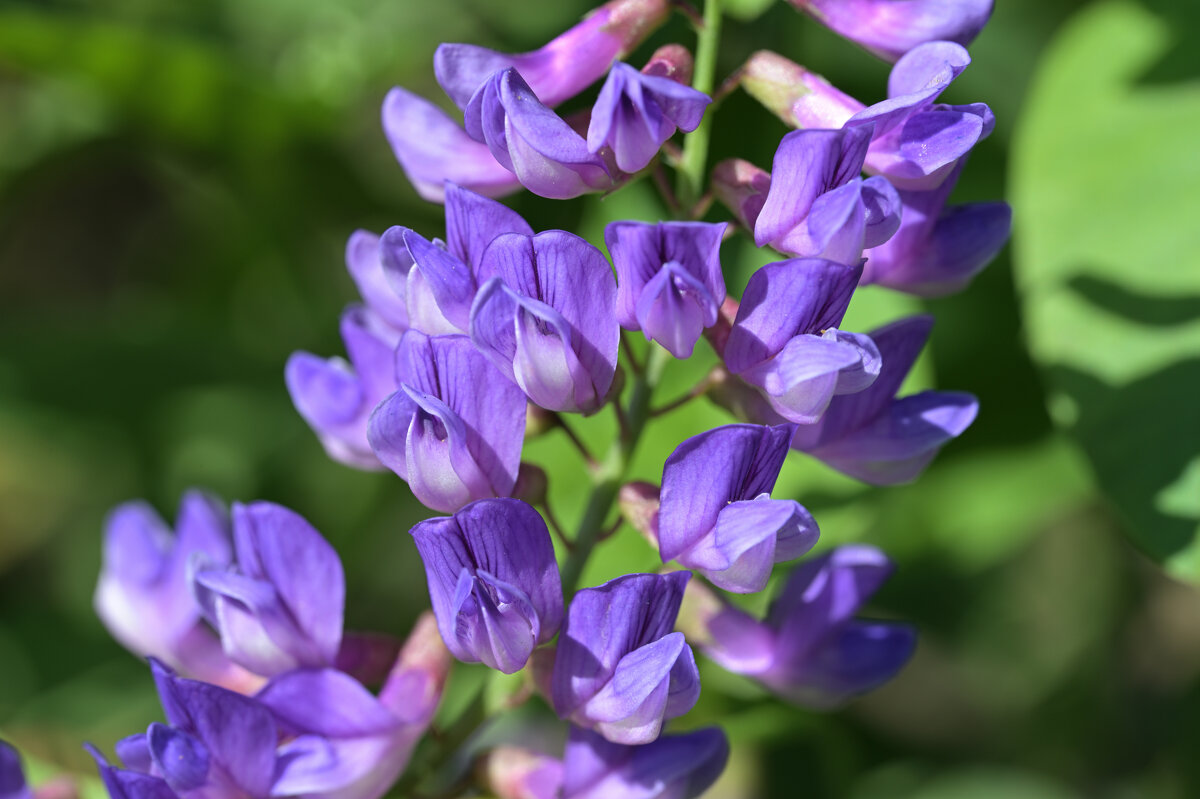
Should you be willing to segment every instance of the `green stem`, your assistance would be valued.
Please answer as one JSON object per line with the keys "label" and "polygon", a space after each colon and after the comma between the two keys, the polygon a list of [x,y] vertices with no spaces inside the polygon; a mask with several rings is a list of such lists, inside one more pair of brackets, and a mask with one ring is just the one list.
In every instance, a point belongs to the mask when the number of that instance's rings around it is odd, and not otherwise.
{"label": "green stem", "polygon": [[[702,197],[708,154],[712,114],[707,112],[694,132],[686,135],[677,178],[677,194],[683,209],[691,210]],[[697,31],[698,37],[694,69],[693,88],[711,96],[713,92],[721,23],[720,0],[706,0],[704,10],[704,26]]]}
{"label": "green stem", "polygon": [[652,344],[644,368],[634,384],[626,412],[628,423],[627,429],[612,446],[596,472],[595,481],[573,544],[574,548],[563,565],[561,575],[564,596],[569,596],[574,593],[586,563],[605,528],[605,521],[611,510],[645,425],[649,418],[652,394],[670,358],[669,353],[659,346]]}

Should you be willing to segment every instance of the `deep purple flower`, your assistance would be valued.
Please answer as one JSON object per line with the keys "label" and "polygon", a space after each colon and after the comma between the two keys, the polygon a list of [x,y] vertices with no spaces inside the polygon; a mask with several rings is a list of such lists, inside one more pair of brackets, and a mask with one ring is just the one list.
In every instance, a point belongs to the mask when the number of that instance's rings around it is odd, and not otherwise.
{"label": "deep purple flower", "polygon": [[224,657],[217,637],[204,622],[201,610],[193,598],[188,579],[188,562],[195,555],[219,566],[229,563],[231,556],[230,525],[226,509],[214,498],[193,489],[182,496],[174,534],[151,507],[142,502],[130,502],[117,507],[109,515],[105,525],[104,561],[94,598],[95,611],[116,640],[138,656],[154,656],[187,673],[212,681],[228,681],[240,671]]}
{"label": "deep purple flower", "polygon": [[939,40],[948,40],[964,46],[972,42],[987,22],[993,10],[993,0],[787,0],[793,5],[844,37],[856,43],[887,61],[893,61],[923,43]]}
{"label": "deep purple flower", "polygon": [[692,651],[681,633],[672,631],[690,572],[674,572],[666,575],[634,574],[617,578],[599,587],[582,589],[573,597],[558,645],[552,680],[552,703],[560,717],[594,730],[611,742],[631,745],[649,743],[658,737],[663,721],[683,715],[696,703],[700,693],[699,677]]}
{"label": "deep purple flower", "polygon": [[245,505],[235,504],[233,511],[233,533],[237,556],[237,568],[220,569],[201,562],[195,566],[194,582],[197,600],[220,633],[224,651],[233,660],[259,675],[270,676],[295,668],[334,665],[342,641],[345,586],[342,565],[335,550],[306,520],[291,510],[265,501]]}
{"label": "deep purple flower", "polygon": [[517,499],[485,499],[470,503],[450,517],[428,519],[410,530],[425,566],[432,605],[442,637],[453,655],[464,662],[481,662],[508,675],[523,668],[534,648],[556,636],[562,621],[564,601],[553,546],[546,524],[532,507]]}
{"label": "deep purple flower", "polygon": [[89,747],[111,799],[230,799],[245,797],[256,799],[294,794],[288,787],[289,758],[286,749],[276,752],[280,733],[268,710],[252,698],[206,683],[180,678],[152,659],[151,665],[168,724],[152,723],[146,733],[125,738],[115,748],[126,769],[114,767],[97,751]]}
{"label": "deep purple flower", "polygon": [[729,757],[729,744],[724,732],[717,728],[707,728],[680,735],[665,735],[646,745],[630,746],[614,743],[588,730],[572,727],[564,755],[563,799],[606,799],[619,796],[623,799],[693,799],[704,793],[722,773]]}
{"label": "deep purple flower", "polygon": [[774,410],[787,420],[808,425],[819,419],[834,395],[858,392],[873,382],[880,369],[880,355],[869,336],[837,330],[861,273],[861,266],[852,267],[820,259],[797,259],[765,265],[750,278],[723,353],[729,370],[761,389]]}
{"label": "deep purple flower", "polygon": [[600,251],[578,236],[562,231],[546,231],[535,236],[503,235],[493,241],[483,258],[479,276],[481,286],[470,312],[471,340],[490,361],[519,386],[534,403],[549,410],[591,412],[603,405],[615,374],[620,332],[614,313],[617,289],[609,264]]}
{"label": "deep purple flower", "polygon": [[730,671],[754,676],[780,695],[797,704],[827,709],[872,689],[892,678],[909,659],[915,646],[915,630],[907,624],[858,620],[854,616],[890,575],[894,567],[881,551],[867,545],[846,545],[799,565],[761,623],[735,607],[709,602],[701,612],[705,653]]}
{"label": "deep purple flower", "polygon": [[664,562],[675,560],[702,573],[718,587],[741,594],[765,589],[773,564],[800,557],[812,548],[820,532],[810,513],[794,500],[771,499],[770,494],[784,462],[794,425],[766,426],[735,424],[719,427],[686,440],[668,457],[664,465],[657,526],[660,553]]}
{"label": "deep purple flower", "polygon": [[515,69],[510,68],[494,73],[481,84],[465,108],[465,126],[467,132],[476,142],[485,142],[495,160],[514,173],[521,184],[534,193],[552,199],[569,199],[588,192],[608,190],[614,186],[613,180],[603,159],[589,151],[587,143],[570,125],[542,103]]}
{"label": "deep purple flower", "polygon": [[546,106],[553,106],[577,94],[603,75],[614,61],[625,56],[668,17],[671,4],[666,0],[612,0],[591,13],[581,22],[537,50],[521,54],[507,54],[468,44],[441,44],[435,53],[434,67],[438,82],[453,101],[464,110],[476,90],[495,72],[514,67]]}
{"label": "deep purple flower", "polygon": [[287,757],[285,780],[276,785],[276,790],[313,799],[375,799],[385,794],[404,770],[416,746],[435,713],[451,662],[440,640],[432,618],[425,614],[418,622],[377,698],[344,673],[331,669],[302,669],[278,675],[256,697],[273,715],[282,728],[295,737],[280,750]]}
{"label": "deep purple flower", "polygon": [[471,138],[462,127],[429,101],[402,88],[396,86],[386,96],[382,109],[382,123],[384,131],[398,161],[419,195],[430,202],[442,202],[444,195],[444,185],[448,181],[491,197],[506,195],[518,189],[520,184],[516,176],[493,157],[487,146]]}
{"label": "deep purple flower", "polygon": [[0,740],[0,799],[33,799],[33,794],[26,781],[19,754],[16,749],[5,741]]}
{"label": "deep purple flower", "polygon": [[361,306],[351,306],[341,315],[340,328],[350,363],[338,357],[327,359],[305,352],[296,352],[289,359],[285,368],[285,381],[296,409],[317,435],[330,457],[344,464],[361,469],[379,469],[380,465],[367,441],[367,424],[372,410],[396,388],[393,353],[400,335],[371,311]]}
{"label": "deep purple flower", "polygon": [[498,202],[448,182],[445,188],[446,243],[432,242],[407,228],[396,226],[384,233],[381,246],[384,257],[384,269],[395,293],[404,296],[411,328],[432,336],[468,332],[470,308],[478,286],[477,275],[484,251],[496,237],[506,233],[533,235],[533,230],[520,215]]}
{"label": "deep purple flower", "polygon": [[928,337],[933,321],[931,317],[917,316],[898,321],[870,333],[882,359],[882,368],[874,384],[858,394],[834,398],[819,423],[798,427],[792,446],[851,476],[872,484],[894,484],[913,480],[928,464],[944,444],[961,434],[975,419],[979,404],[973,396],[958,392],[926,391],[901,398],[894,397]]}
{"label": "deep purple flower", "polygon": [[960,160],[955,170],[938,188],[928,191],[899,191],[904,210],[900,229],[888,242],[868,251],[861,284],[873,283],[920,296],[935,297],[961,290],[994,258],[1007,241],[1011,229],[1012,209],[1004,202],[978,203],[947,207],[946,200],[957,181],[964,162]]}
{"label": "deep purple flower", "polygon": [[871,127],[864,126],[840,130],[802,130],[785,135],[775,153],[769,191],[754,224],[754,238],[758,246],[769,245],[781,252],[806,257],[820,257],[850,265],[859,263],[864,248],[877,246],[887,240],[900,225],[900,201],[891,184],[881,177],[862,179],[860,175],[871,136]]}
{"label": "deep purple flower", "polygon": [[475,499],[509,495],[516,480],[524,434],[526,401],[520,389],[508,381],[479,353],[465,336],[439,336],[431,338],[411,329],[404,335],[396,351],[396,376],[401,388],[380,404],[370,418],[367,438],[380,461],[406,481],[418,500],[434,510],[451,513]]}
{"label": "deep purple flower", "polygon": [[930,190],[941,184],[953,170],[957,161],[994,129],[994,116],[986,104],[950,105],[935,103],[936,99],[971,62],[966,49],[951,42],[931,42],[909,51],[892,69],[888,83],[888,99],[859,111],[845,123],[847,128],[873,127],[872,142],[865,164],[869,171],[887,177],[896,187],[911,190]]}
{"label": "deep purple flower", "polygon": [[618,167],[624,172],[634,173],[648,165],[661,147],[678,129],[688,132],[695,130],[711,100],[707,95],[670,78],[641,73],[625,63],[615,63],[593,106],[587,137],[587,146],[590,152],[597,153],[605,146],[611,147]]}
{"label": "deep purple flower", "polygon": [[647,339],[660,343],[678,359],[691,357],[695,343],[704,329],[716,323],[718,310],[725,297],[725,285],[720,262],[719,251],[726,225],[694,222],[613,222],[605,228],[605,241],[617,273],[617,321],[626,329],[643,331]]}

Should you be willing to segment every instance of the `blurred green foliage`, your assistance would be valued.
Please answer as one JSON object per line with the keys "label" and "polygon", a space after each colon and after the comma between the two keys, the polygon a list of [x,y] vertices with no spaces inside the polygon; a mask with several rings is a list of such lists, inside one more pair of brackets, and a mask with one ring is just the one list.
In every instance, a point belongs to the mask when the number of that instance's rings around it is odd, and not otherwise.
{"label": "blurred green foliage", "polygon": [[[407,529],[426,514],[393,475],[358,473],[330,462],[289,404],[281,375],[291,350],[339,353],[336,316],[355,294],[342,265],[342,245],[351,230],[403,224],[438,235],[442,211],[417,199],[387,149],[377,121],[380,99],[394,83],[436,98],[430,60],[438,41],[470,41],[507,50],[532,49],[572,23],[590,5],[582,0],[391,2],[380,0],[159,3],[137,0],[9,2],[0,6],[0,670],[0,728],[34,760],[34,782],[60,770],[92,774],[81,739],[106,746],[159,716],[144,666],[111,641],[90,610],[104,513],[123,499],[145,496],[170,517],[183,487],[205,485],[229,499],[269,498],[301,511],[336,544],[347,565],[349,626],[403,634],[428,597]],[[981,799],[1091,797],[1175,799],[1200,795],[1200,597],[1147,561],[1124,537],[1193,576],[1198,484],[1196,337],[1196,55],[1197,10],[1188,4],[1002,0],[948,102],[988,101],[998,116],[997,132],[974,153],[955,200],[1011,199],[1016,207],[1020,302],[1006,251],[963,295],[924,303],[871,288],[855,296],[850,327],[860,330],[925,307],[939,319],[912,383],[972,391],[981,397],[981,418],[915,485],[872,490],[797,457],[779,486],[817,514],[826,545],[860,539],[885,547],[900,567],[872,610],[915,622],[923,634],[916,658],[895,683],[840,713],[825,715],[785,707],[751,682],[703,666],[708,693],[687,724],[723,723],[734,738],[734,761],[713,796]],[[888,67],[776,2],[730,0],[720,70],[731,71],[754,49],[777,49],[867,101],[882,96]],[[539,228],[564,227],[597,240],[607,220],[657,217],[662,211],[649,187],[638,183],[607,198],[556,203],[521,194],[510,202]],[[783,129],[769,114],[738,93],[723,104],[714,132],[714,159],[739,155],[766,166]],[[696,403],[664,417],[638,453],[635,476],[653,480],[678,440],[727,417]],[[656,557],[629,528],[599,550],[586,581],[656,564]],[[527,455],[558,474],[582,464],[555,432],[528,444]],[[740,236],[724,249],[731,287],[739,287],[767,256]],[[707,366],[703,356],[670,369],[659,402],[689,387]],[[550,500],[568,522],[579,509],[579,485],[555,481]],[[607,414],[577,427],[597,450],[613,435]],[[645,46],[691,39],[686,22],[677,18]]]}

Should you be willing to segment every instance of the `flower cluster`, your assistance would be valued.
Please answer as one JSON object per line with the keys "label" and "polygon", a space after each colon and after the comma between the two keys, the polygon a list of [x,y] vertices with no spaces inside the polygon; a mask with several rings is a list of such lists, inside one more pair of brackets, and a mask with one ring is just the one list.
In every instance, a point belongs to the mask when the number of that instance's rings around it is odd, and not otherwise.
{"label": "flower cluster", "polygon": [[[970,61],[964,47],[987,21],[991,2],[791,2],[829,27],[894,63],[885,100],[867,107],[780,55],[756,52],[731,79],[797,130],[782,135],[769,173],[743,160],[723,161],[712,170],[711,192],[734,217],[707,219],[707,202],[670,193],[665,168],[702,183],[712,111],[713,64],[674,44],[658,48],[640,70],[623,62],[671,13],[668,0],[613,0],[538,50],[513,56],[466,44],[443,44],[433,60],[437,79],[463,120],[398,87],[383,102],[383,130],[419,195],[445,206],[445,231],[355,231],[346,245],[346,266],[362,297],[340,319],[346,359],[295,353],[284,369],[291,400],[331,457],[354,468],[391,470],[436,516],[411,527],[433,607],[404,642],[342,628],[347,579],[335,549],[298,513],[264,501],[231,507],[199,491],[185,494],[173,529],[141,502],[118,507],[109,518],[95,609],[118,641],[148,659],[166,719],[116,744],[119,766],[92,750],[113,799],[317,796],[333,799],[377,799],[400,779],[436,711],[453,659],[524,677],[507,705],[541,697],[542,712],[559,718],[561,750],[504,740],[487,750],[439,751],[454,735],[430,743],[425,772],[477,757],[480,786],[503,798],[698,797],[721,775],[730,747],[720,729],[665,733],[701,696],[697,652],[731,671],[752,676],[784,700],[816,710],[835,707],[895,676],[914,651],[916,635],[908,625],[856,618],[893,569],[883,552],[862,544],[831,548],[794,566],[761,622],[724,595],[766,591],[777,566],[801,559],[818,545],[819,525],[807,508],[776,489],[785,460],[797,450],[872,485],[910,481],[974,420],[978,404],[971,395],[936,391],[896,396],[931,331],[931,318],[917,315],[866,333],[842,329],[854,293],[867,282],[924,296],[963,288],[1005,242],[1010,222],[1006,204],[945,206],[969,152],[994,126],[986,104],[944,105],[937,98]],[[655,483],[628,482],[629,456],[658,413],[651,402],[667,362],[692,357],[704,337],[719,363],[681,402],[706,396],[729,413],[727,423],[678,442]],[[546,472],[521,458],[526,439],[559,428],[582,448],[571,426],[610,408],[620,431],[609,455],[597,461],[577,534],[568,537],[546,505]],[[556,200],[612,190],[652,172],[676,220],[613,222],[604,230],[603,247],[565,230],[541,230],[495,198],[521,188]],[[580,588],[583,567],[618,515],[654,545],[663,568]],[[730,296],[721,259],[722,242],[740,230],[781,257],[755,271],[738,297]],[[604,79],[589,108],[563,117],[554,109]],[[711,0],[701,41],[715,48],[719,7]]]}

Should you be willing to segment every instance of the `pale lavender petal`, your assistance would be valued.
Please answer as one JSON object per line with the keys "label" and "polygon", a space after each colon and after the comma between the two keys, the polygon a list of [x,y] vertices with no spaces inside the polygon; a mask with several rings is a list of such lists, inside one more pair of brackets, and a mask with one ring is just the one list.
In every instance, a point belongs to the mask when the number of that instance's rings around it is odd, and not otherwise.
{"label": "pale lavender petal", "polygon": [[946,40],[962,45],[968,45],[983,28],[992,13],[993,0],[788,0],[793,4],[836,32],[886,60],[893,61],[925,43]]}
{"label": "pale lavender petal", "polygon": [[496,201],[456,185],[448,184],[445,190],[446,245],[450,252],[473,270],[478,270],[485,250],[496,237],[505,233],[514,233],[531,236],[535,233],[527,222],[516,212]]}
{"label": "pale lavender petal", "polygon": [[803,563],[791,574],[782,592],[772,605],[766,621],[777,631],[776,664],[803,664],[830,633],[848,622],[891,575],[894,566],[880,550],[866,545],[845,545]]}
{"label": "pale lavender petal", "polygon": [[426,282],[441,315],[461,333],[468,328],[471,303],[476,289],[474,277],[469,266],[457,257],[411,230],[395,227],[384,233],[385,243],[393,236],[400,237],[414,261],[414,268],[420,270],[421,278]]}
{"label": "pale lavender petal", "polygon": [[[1007,241],[1011,230],[1012,212],[1007,203],[983,203],[943,208],[941,202],[931,209],[922,195],[936,192],[902,193],[905,202],[904,221],[895,239],[869,252],[863,280],[921,296],[940,296],[963,289],[996,255]],[[907,227],[910,216],[914,227]]]}
{"label": "pale lavender petal", "polygon": [[327,668],[295,670],[275,677],[259,691],[255,698],[272,712],[287,729],[337,738],[374,735],[392,732],[401,722],[385,709],[361,684],[343,672]]}
{"label": "pale lavender petal", "polygon": [[766,672],[775,660],[775,631],[767,625],[758,621],[740,609],[726,605],[706,622],[706,633],[709,639],[702,648],[706,655],[727,670],[737,674],[756,675]]}
{"label": "pale lavender petal", "polygon": [[518,189],[521,185],[514,174],[496,161],[485,145],[471,139],[462,128],[432,103],[399,87],[394,87],[384,100],[382,118],[384,131],[397,158],[419,195],[432,202],[441,202],[444,197],[444,185],[447,181],[492,197],[505,195]]}
{"label": "pale lavender petal", "polygon": [[844,265],[821,259],[795,259],[766,265],[753,274],[747,286],[725,350],[725,361],[733,372],[740,373],[776,355],[797,335],[815,333],[839,325],[861,274],[861,267]]}
{"label": "pale lavender petal", "polygon": [[761,388],[773,409],[787,420],[804,425],[815,423],[824,412],[837,391],[843,373],[847,372],[857,375],[866,371],[863,366],[864,351],[856,342],[841,340],[836,329],[828,329],[824,335],[801,334],[791,339],[778,354],[769,360],[742,371],[740,376],[749,383]]}
{"label": "pale lavender petal", "polygon": [[665,563],[693,546],[716,527],[720,512],[731,502],[753,499],[772,490],[787,453],[787,445],[792,433],[791,426],[764,427],[755,425],[736,424],[722,426],[690,438],[678,446],[664,463],[658,525],[660,554]]}
{"label": "pale lavender petal", "polygon": [[563,799],[609,799],[616,796],[625,799],[694,799],[704,793],[724,770],[729,754],[729,745],[724,733],[715,727],[680,735],[667,735],[643,746],[629,746],[613,743],[585,729],[572,727],[564,755]]}
{"label": "pale lavender petal", "polygon": [[619,169],[629,173],[637,172],[649,164],[663,143],[679,129],[690,131],[695,129],[711,99],[703,93],[668,78],[643,74],[626,64],[616,63],[613,67],[593,106],[587,137],[588,150],[596,154],[606,145],[611,147]]}
{"label": "pale lavender petal", "polygon": [[[504,496],[510,493],[516,480],[524,434],[525,399],[519,388],[506,380],[471,343],[465,336],[440,336],[432,338],[410,330],[402,340],[396,354],[397,378],[419,393],[436,398],[462,421],[467,451],[486,477],[491,490],[490,496]],[[404,479],[408,480],[410,467],[399,465],[404,461],[410,425],[419,412],[418,406],[401,391],[376,410],[370,425],[370,437],[378,455]],[[479,385],[489,385],[489,392],[477,391]]]}
{"label": "pale lavender petal", "polygon": [[474,501],[450,518],[430,519],[415,526],[411,531],[425,566],[432,604],[444,642],[456,657],[467,662],[482,662],[510,674],[523,667],[535,645],[548,641],[559,629],[563,615],[561,586],[549,532],[540,516],[528,504],[511,498]]}
{"label": "pale lavender petal", "polygon": [[[345,254],[345,261],[348,271],[355,283],[364,302],[386,322],[397,330],[403,330],[409,327],[404,295],[395,291],[395,284],[385,272],[380,245],[380,237],[366,230],[357,230],[348,238]],[[410,262],[401,267],[406,274]]]}
{"label": "pale lavender petal", "polygon": [[669,4],[664,0],[613,0],[591,13],[582,21],[535,51],[519,54],[507,54],[468,44],[441,44],[435,53],[434,68],[439,84],[460,108],[464,108],[480,85],[494,72],[514,66],[529,83],[544,104],[553,106],[577,94],[603,75],[614,61],[632,50],[669,15]]}
{"label": "pale lavender petal", "polygon": [[771,186],[754,226],[755,243],[762,246],[785,237],[807,217],[816,199],[826,192],[845,184],[860,173],[872,133],[870,125],[836,130],[808,130],[794,131],[784,136],[775,153],[771,173]]}
{"label": "pale lavender petal", "polygon": [[834,708],[851,698],[871,691],[894,677],[911,657],[916,645],[916,632],[910,625],[891,623],[851,621],[816,648],[802,664],[780,664],[778,669],[761,676],[764,682],[785,697],[798,704],[820,709]]}
{"label": "pale lavender petal", "polygon": [[675,262],[669,261],[644,287],[636,307],[638,325],[649,340],[658,342],[678,359],[686,359],[691,356],[696,342],[705,328],[716,324],[720,299],[713,297],[705,285]]}
{"label": "pale lavender petal", "polygon": [[610,741],[630,745],[649,743],[658,737],[664,718],[670,684],[670,673],[685,649],[689,649],[682,633],[675,632],[626,654],[617,664],[611,678],[600,690],[573,713],[571,718],[577,723],[594,728]]}
{"label": "pale lavender petal", "polygon": [[[526,367],[539,371],[538,382],[554,386],[549,368],[556,365],[560,383],[570,373],[573,391],[556,410],[593,411],[603,403],[615,374],[620,328],[614,316],[617,288],[608,262],[598,250],[579,237],[563,231],[547,231],[531,238],[507,234],[496,239],[485,254],[479,277],[481,282],[498,277],[511,292],[498,308],[488,309],[485,321],[477,318],[472,325],[472,339],[495,361],[515,358],[522,351],[520,337],[525,333],[528,348],[541,343],[540,337],[555,339],[544,344],[563,350],[568,345],[579,367],[564,353],[541,363],[533,349],[528,350]],[[494,284],[478,293],[472,315],[479,316],[493,299],[499,304],[505,294]],[[503,329],[503,318],[512,318],[512,338]],[[524,320],[514,307],[537,318]],[[533,302],[516,302],[517,295]],[[556,314],[548,314],[546,306]]]}
{"label": "pale lavender petal", "polygon": [[844,437],[814,450],[810,453],[838,470],[871,484],[886,485],[909,482],[920,474],[944,444],[962,434],[975,419],[978,411],[978,402],[974,396],[965,393],[929,391],[895,400],[871,423]]}
{"label": "pale lavender petal", "polygon": [[345,593],[345,579],[340,559],[333,547],[300,515],[284,507],[269,502],[255,502],[248,505],[235,505],[233,513],[235,542],[239,568],[248,576],[269,581],[279,595],[298,628],[328,665],[334,662],[341,642]]}
{"label": "pale lavender petal", "polygon": [[598,587],[579,590],[572,601],[558,646],[552,684],[553,705],[561,717],[568,717],[599,692],[609,682],[621,659],[634,650],[659,640],[670,633],[678,613],[684,587],[691,574],[687,572],[673,572],[667,575],[634,574],[618,578]]}

